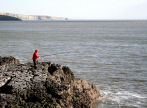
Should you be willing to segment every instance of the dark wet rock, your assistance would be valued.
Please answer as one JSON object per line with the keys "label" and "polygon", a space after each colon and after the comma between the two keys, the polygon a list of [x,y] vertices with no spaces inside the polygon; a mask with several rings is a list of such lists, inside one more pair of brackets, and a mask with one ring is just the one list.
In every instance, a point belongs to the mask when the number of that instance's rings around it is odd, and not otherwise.
{"label": "dark wet rock", "polygon": [[75,78],[73,73],[70,69],[70,68],[56,64],[52,64],[49,62],[44,62],[38,63],[37,68],[38,69],[34,69],[32,63],[21,64],[12,57],[9,58],[11,58],[13,62],[10,62],[10,59],[2,58],[1,60],[3,64],[7,64],[4,69],[0,71],[2,74],[0,77],[0,107],[9,108],[14,107],[21,107],[19,106],[26,108],[26,107],[31,108],[31,107],[38,108],[42,107],[43,108],[90,108],[93,101],[94,102],[100,95],[99,91],[94,84],[90,84],[85,80],[77,78]]}

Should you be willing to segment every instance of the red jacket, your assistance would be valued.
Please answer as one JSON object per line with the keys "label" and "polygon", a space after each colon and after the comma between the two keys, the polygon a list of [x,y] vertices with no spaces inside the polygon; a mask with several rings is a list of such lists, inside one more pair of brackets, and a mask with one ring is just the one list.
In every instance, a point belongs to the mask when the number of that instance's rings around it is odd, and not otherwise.
{"label": "red jacket", "polygon": [[37,60],[38,57],[39,59],[38,53],[37,55],[38,51],[39,50],[35,50],[35,51],[32,58],[33,60]]}

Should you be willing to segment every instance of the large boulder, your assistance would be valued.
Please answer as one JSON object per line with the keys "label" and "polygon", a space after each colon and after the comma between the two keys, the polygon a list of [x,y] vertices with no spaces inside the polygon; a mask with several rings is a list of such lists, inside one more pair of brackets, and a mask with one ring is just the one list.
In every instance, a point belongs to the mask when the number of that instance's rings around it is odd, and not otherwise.
{"label": "large boulder", "polygon": [[40,62],[42,63],[38,63],[38,67],[35,70],[32,64],[33,63],[19,64],[11,63],[6,66],[3,70],[0,81],[0,107],[30,107],[41,108],[39,107],[46,108],[90,108],[92,104],[100,95],[99,91],[96,87],[95,85],[89,83],[85,80],[79,78],[75,78],[74,74],[73,73],[68,67],[64,66],[63,67],[57,64],[52,64],[49,62]]}

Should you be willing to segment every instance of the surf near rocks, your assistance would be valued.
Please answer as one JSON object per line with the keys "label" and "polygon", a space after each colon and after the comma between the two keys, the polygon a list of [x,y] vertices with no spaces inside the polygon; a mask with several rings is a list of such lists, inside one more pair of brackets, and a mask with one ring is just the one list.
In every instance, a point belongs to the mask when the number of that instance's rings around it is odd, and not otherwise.
{"label": "surf near rocks", "polygon": [[1,68],[0,70],[2,74],[0,80],[0,107],[17,107],[21,106],[26,107],[48,107],[52,108],[56,107],[61,108],[90,108],[92,104],[100,95],[99,91],[94,84],[90,84],[85,80],[79,78],[75,78],[74,74],[73,73],[68,67],[59,65],[57,64],[53,64],[50,62],[42,62],[38,63],[38,68],[34,70],[32,63],[20,64],[18,60],[12,57],[7,57],[7,60],[4,60],[1,56]]}

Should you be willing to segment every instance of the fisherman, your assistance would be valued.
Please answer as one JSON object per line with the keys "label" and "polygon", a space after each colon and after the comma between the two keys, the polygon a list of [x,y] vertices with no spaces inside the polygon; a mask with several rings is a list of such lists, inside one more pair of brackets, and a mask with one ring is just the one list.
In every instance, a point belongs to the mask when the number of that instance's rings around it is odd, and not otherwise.
{"label": "fisherman", "polygon": [[38,54],[38,50],[36,49],[33,55],[32,60],[33,58],[34,68],[37,69],[37,58],[39,58]]}

